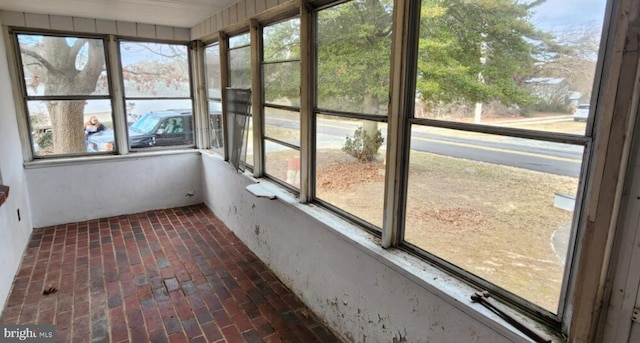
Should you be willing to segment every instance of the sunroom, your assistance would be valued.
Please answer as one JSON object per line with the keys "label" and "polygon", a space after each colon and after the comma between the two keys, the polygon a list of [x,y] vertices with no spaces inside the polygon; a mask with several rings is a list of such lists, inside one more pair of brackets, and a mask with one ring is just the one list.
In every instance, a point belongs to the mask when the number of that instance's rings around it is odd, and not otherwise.
{"label": "sunroom", "polygon": [[9,332],[30,326],[54,330],[59,341],[221,341],[470,342],[634,342],[640,339],[640,257],[637,126],[640,6],[631,0],[531,1],[505,0],[361,0],[343,1],[213,0],[21,1],[0,1],[0,21],[3,31],[0,47],[0,245],[2,324]]}

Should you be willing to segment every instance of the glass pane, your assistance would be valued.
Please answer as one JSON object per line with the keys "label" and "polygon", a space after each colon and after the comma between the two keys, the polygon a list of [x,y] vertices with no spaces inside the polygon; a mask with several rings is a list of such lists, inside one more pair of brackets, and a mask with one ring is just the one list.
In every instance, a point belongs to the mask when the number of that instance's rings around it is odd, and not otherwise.
{"label": "glass pane", "polygon": [[591,111],[590,105],[606,0],[580,1],[550,0],[537,2],[502,1],[497,8],[494,2],[456,2],[456,7],[446,5],[450,2],[422,1],[419,45],[415,117],[503,126],[584,136],[586,119]]}
{"label": "glass pane", "polygon": [[[132,106],[129,118],[130,122],[128,135],[130,149],[137,149],[155,147],[192,145],[194,142],[193,138],[194,132],[192,117],[191,100],[157,100],[136,100],[128,103]],[[95,143],[108,143],[106,138],[103,141]],[[112,141],[114,137],[109,137]]]}
{"label": "glass pane", "polygon": [[300,41],[300,22],[298,18],[292,19],[269,26],[263,28],[263,49],[264,61],[276,61],[296,59],[299,59]]}
{"label": "glass pane", "polygon": [[300,146],[300,113],[296,112],[266,107],[265,108],[265,136],[271,138],[279,140],[296,146]]}
{"label": "glass pane", "polygon": [[107,73],[105,69],[105,51],[102,39],[95,39],[71,37],[58,37],[24,34],[18,34],[17,37],[21,53],[22,67],[27,94],[31,96],[56,96],[61,95],[65,96],[82,95],[108,95],[109,91]]}
{"label": "glass pane", "polygon": [[187,46],[183,45],[140,42],[120,42],[120,50],[125,92],[126,97],[191,97],[190,86],[188,51]]}
{"label": "glass pane", "polygon": [[127,103],[129,118],[128,117],[129,124],[133,124],[144,115],[149,112],[153,112],[171,110],[190,110],[192,107],[192,101],[187,99],[155,99],[143,100],[137,99],[135,100],[127,100]]}
{"label": "glass pane", "polygon": [[209,122],[211,133],[211,147],[215,149],[221,150],[224,146],[223,136],[222,115],[222,105],[221,101],[210,100],[208,103],[209,111]]}
{"label": "glass pane", "polygon": [[297,188],[300,188],[300,155],[299,151],[290,148],[267,140],[265,140],[265,173],[272,177],[276,178]]}
{"label": "glass pane", "polygon": [[317,102],[319,108],[358,113],[376,114],[386,116],[388,112],[391,38],[393,0],[381,0],[380,1],[352,2],[344,3],[318,12],[317,47]]}
{"label": "glass pane", "polygon": [[382,132],[383,125],[375,122],[319,115],[317,120],[316,151],[316,194],[318,198],[338,207],[345,211],[379,227],[382,226],[384,194],[384,178],[385,172],[384,161],[386,145],[384,138],[387,134]]}
{"label": "glass pane", "polygon": [[208,98],[214,98],[221,99],[221,72],[220,61],[219,48],[218,44],[214,44],[216,45],[209,46],[205,48],[205,54],[207,93]]}
{"label": "glass pane", "polygon": [[246,33],[241,35],[230,37],[229,38],[229,48],[233,48],[241,46],[249,45],[250,43],[250,33]]}
{"label": "glass pane", "polygon": [[[94,152],[88,143],[90,138],[104,135],[113,137],[113,125],[111,104],[109,100],[93,100],[57,101],[31,101],[27,103],[29,114],[29,122],[31,130],[34,155],[40,157],[45,156],[75,154]],[[112,143],[109,150],[114,150],[116,146]]]}
{"label": "glass pane", "polygon": [[236,88],[251,88],[251,63],[250,48],[246,47],[233,50],[229,50],[230,75],[229,75],[231,87]]}
{"label": "glass pane", "polygon": [[247,149],[245,165],[251,169],[254,163],[253,148],[253,116],[249,117],[249,126],[247,144]]}
{"label": "glass pane", "polygon": [[299,97],[300,87],[300,63],[296,61],[294,62],[287,62],[263,64],[265,101],[267,103],[299,107],[300,103]]}
{"label": "glass pane", "polygon": [[458,131],[441,129],[437,131],[414,125],[412,132],[405,235],[405,240],[415,245],[553,312],[557,311],[564,273],[564,268],[584,147],[579,146],[483,134],[468,135]]}

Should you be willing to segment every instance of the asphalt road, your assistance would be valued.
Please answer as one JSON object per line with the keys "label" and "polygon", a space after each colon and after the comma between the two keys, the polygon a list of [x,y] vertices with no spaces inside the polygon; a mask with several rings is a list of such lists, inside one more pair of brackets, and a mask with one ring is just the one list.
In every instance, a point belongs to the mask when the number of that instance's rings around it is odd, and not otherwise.
{"label": "asphalt road", "polygon": [[[553,174],[574,177],[579,176],[583,152],[582,146],[544,142],[510,137],[503,137],[499,139],[486,139],[463,137],[429,133],[416,130],[412,134],[411,146],[412,150],[477,161],[538,171]],[[344,141],[345,137],[350,136],[358,126],[357,122],[351,123],[320,120],[317,129],[319,137],[319,147],[340,146]],[[266,124],[286,128],[296,129],[299,127],[299,123],[287,119],[270,117]],[[385,131],[382,136],[386,136]]]}

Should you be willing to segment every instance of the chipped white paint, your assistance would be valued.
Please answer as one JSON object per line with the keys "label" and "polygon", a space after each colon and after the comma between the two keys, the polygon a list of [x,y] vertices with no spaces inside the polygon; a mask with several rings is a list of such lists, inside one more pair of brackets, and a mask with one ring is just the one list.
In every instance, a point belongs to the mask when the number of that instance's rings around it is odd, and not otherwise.
{"label": "chipped white paint", "polygon": [[262,180],[260,194],[277,194],[277,199],[259,198],[244,189],[253,183],[249,177],[237,173],[217,156],[202,153],[203,170],[204,202],[256,255],[324,321],[347,341],[358,342],[456,342],[517,342],[526,341],[517,333],[497,323],[483,307],[472,304],[461,282],[429,267],[424,263],[396,251],[382,249],[372,236],[312,205],[301,205],[284,190]]}

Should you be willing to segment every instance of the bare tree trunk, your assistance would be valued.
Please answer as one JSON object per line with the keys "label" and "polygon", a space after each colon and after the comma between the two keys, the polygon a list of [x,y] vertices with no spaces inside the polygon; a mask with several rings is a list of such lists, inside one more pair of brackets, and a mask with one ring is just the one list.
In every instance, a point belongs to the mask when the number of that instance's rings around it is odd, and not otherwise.
{"label": "bare tree trunk", "polygon": [[[363,121],[363,135],[369,137],[375,137],[378,129],[378,123],[374,121]],[[364,103],[366,111],[372,113],[378,113],[378,103],[375,98],[371,95],[366,95],[364,98]]]}
{"label": "bare tree trunk", "polygon": [[[66,40],[59,37],[43,37],[43,54],[37,59],[45,66],[46,73],[44,77],[45,83],[44,95],[89,95],[95,91],[97,82],[105,63],[102,42],[95,40],[77,39],[71,44]],[[53,154],[69,154],[86,152],[84,129],[84,115],[85,99],[75,101],[50,101],[46,102],[52,126],[53,146]],[[79,56],[84,54],[84,61],[81,65],[77,61]]]}
{"label": "bare tree trunk", "polygon": [[84,129],[83,123],[84,121],[84,101],[54,101],[47,104],[51,118],[53,137],[53,152],[56,154],[66,154],[86,152]]}

